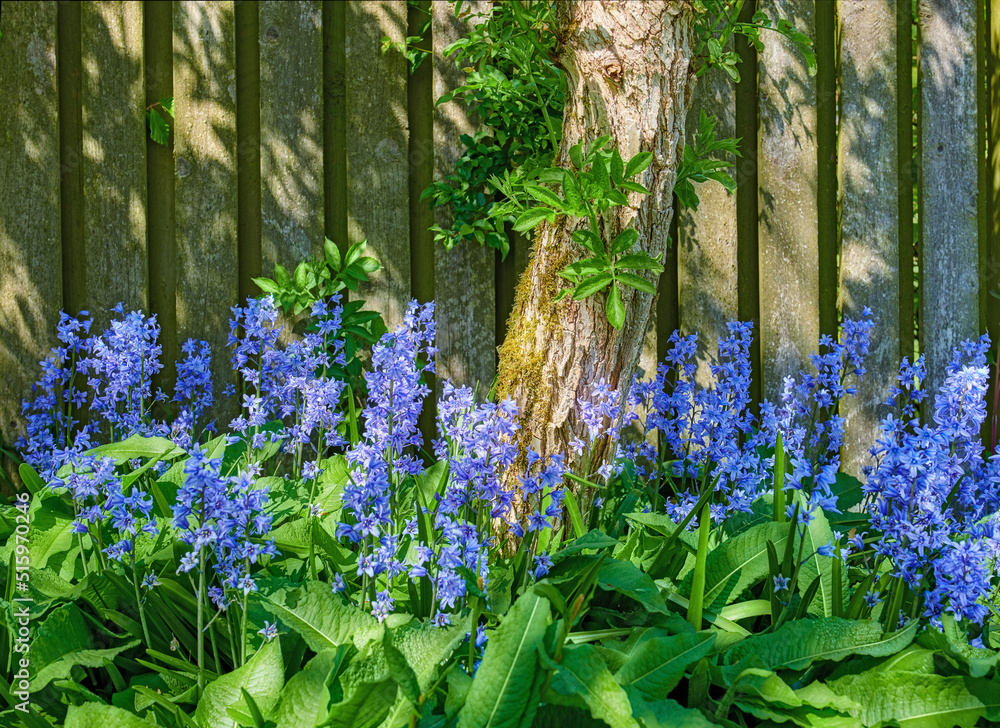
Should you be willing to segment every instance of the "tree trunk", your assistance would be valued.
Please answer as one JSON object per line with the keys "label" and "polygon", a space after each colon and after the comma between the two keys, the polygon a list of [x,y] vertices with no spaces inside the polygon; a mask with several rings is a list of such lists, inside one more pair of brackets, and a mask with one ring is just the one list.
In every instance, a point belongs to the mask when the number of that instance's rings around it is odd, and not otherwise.
{"label": "tree trunk", "polygon": [[[608,241],[631,224],[640,233],[638,247],[661,259],[666,251],[672,214],[672,193],[679,161],[679,145],[684,137],[684,124],[693,89],[692,56],[694,11],[689,0],[649,0],[645,2],[568,0],[559,5],[560,61],[567,74],[567,99],[561,145],[555,164],[569,166],[569,149],[581,139],[587,144],[608,133],[625,160],[642,150],[654,153],[654,160],[640,181],[653,192],[649,197],[633,193],[629,205],[611,209],[603,221],[602,235]],[[627,319],[621,331],[612,328],[604,315],[604,292],[576,303],[568,298],[553,302],[564,281],[556,274],[568,264],[587,256],[570,236],[582,223],[560,216],[554,224],[537,227],[530,263],[519,283],[505,341],[500,350],[497,397],[512,397],[521,409],[522,441],[543,455],[567,451],[567,443],[575,437],[586,439],[586,427],[578,415],[577,399],[589,398],[592,385],[602,379],[625,396],[635,371],[653,309],[654,297],[631,288],[622,290]],[[607,453],[595,453],[597,463]]]}

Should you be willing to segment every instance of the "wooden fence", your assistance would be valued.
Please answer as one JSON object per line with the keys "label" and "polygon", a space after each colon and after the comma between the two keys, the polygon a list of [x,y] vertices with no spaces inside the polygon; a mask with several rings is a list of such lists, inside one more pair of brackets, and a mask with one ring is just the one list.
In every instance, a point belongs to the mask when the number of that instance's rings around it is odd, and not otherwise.
{"label": "wooden fence", "polygon": [[[181,341],[192,335],[212,343],[218,386],[230,380],[225,345],[230,308],[257,291],[251,279],[320,251],[324,235],[343,245],[364,238],[386,269],[364,295],[393,324],[410,297],[437,302],[440,374],[465,382],[491,381],[516,278],[526,264],[528,244],[518,238],[507,261],[470,243],[449,253],[434,245],[428,226],[446,220],[418,200],[422,188],[451,169],[461,151],[458,135],[475,127],[456,103],[435,107],[434,100],[459,82],[459,72],[439,51],[463,32],[445,0],[432,1],[431,58],[411,77],[400,54],[380,52],[382,36],[399,42],[419,26],[420,12],[402,0],[187,1],[178,2],[5,2],[0,17],[0,150],[0,432],[9,444],[18,429],[19,403],[52,345],[59,310],[90,310],[101,327],[118,301],[157,313],[166,361],[176,359]],[[879,320],[866,383],[848,413],[846,463],[855,472],[872,441],[879,409],[900,358],[922,350],[929,357],[932,387],[939,383],[953,344],[987,330],[1000,335],[1000,301],[987,295],[1000,278],[996,212],[1000,185],[1000,81],[995,60],[1000,42],[999,0],[759,0],[758,8],[790,20],[815,39],[819,73],[810,77],[800,53],[772,32],[760,54],[738,40],[740,83],[712,70],[699,83],[688,127],[694,130],[701,109],[718,116],[720,135],[743,137],[743,156],[733,169],[740,188],[732,197],[718,186],[702,186],[700,209],[679,214],[644,366],[650,369],[673,328],[701,332],[710,343],[730,317],[757,321],[756,397],[776,398],[784,376],[803,365],[821,332],[835,333],[841,316],[856,316],[866,304]],[[145,107],[164,97],[174,97],[176,118],[169,150],[147,140]]]}

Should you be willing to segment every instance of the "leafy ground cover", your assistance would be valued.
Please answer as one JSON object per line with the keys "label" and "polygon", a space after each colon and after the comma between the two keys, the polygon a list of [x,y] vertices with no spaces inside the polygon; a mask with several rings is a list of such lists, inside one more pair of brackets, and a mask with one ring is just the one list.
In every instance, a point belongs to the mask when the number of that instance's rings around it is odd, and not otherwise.
{"label": "leafy ground cover", "polygon": [[[233,311],[229,357],[242,382],[235,419],[217,422],[207,343],[187,342],[172,396],[152,388],[160,357],[155,318],[117,308],[109,329],[91,333],[89,315],[61,318],[56,347],[24,408],[29,424],[21,444],[23,489],[0,506],[3,560],[3,725],[132,726],[613,726],[971,726],[1000,720],[996,609],[1000,460],[982,442],[988,339],[960,344],[940,393],[922,392],[923,361],[903,361],[863,480],[840,472],[841,403],[862,375],[874,321],[844,321],[839,340],[822,339],[809,371],[787,381],[783,397],[753,413],[749,394],[751,325],[732,322],[706,384],[697,382],[698,337],[674,334],[667,357],[650,377],[633,383],[626,397],[600,384],[578,406],[590,438],[547,460],[517,446],[517,408],[444,383],[437,404],[437,437],[424,443],[418,424],[435,358],[433,305],[411,304],[401,327],[388,332],[358,303],[344,305],[319,264],[296,275],[296,295],[281,303],[312,313],[304,332],[281,346],[275,296],[253,299]],[[596,461],[608,441],[617,457]],[[334,274],[362,258],[332,262]]]}

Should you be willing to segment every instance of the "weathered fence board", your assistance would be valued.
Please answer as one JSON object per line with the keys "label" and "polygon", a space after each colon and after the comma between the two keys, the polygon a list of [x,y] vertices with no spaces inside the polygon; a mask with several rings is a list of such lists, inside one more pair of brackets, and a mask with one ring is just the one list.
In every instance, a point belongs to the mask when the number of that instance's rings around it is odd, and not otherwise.
{"label": "weathered fence board", "polygon": [[293,2],[269,0],[259,3],[260,83],[260,122],[262,273],[271,278],[276,263],[293,268],[299,261],[322,252],[324,225],[322,88],[323,84],[323,49],[321,4],[316,0]]}
{"label": "weathered fence board", "polygon": [[346,73],[348,207],[348,234],[350,243],[367,238],[370,252],[384,265],[361,294],[372,309],[380,311],[390,329],[400,323],[411,294],[411,272],[409,246],[408,151],[409,141],[406,104],[407,69],[405,59],[398,53],[381,54],[381,38],[386,35],[394,42],[404,41],[407,25],[407,6],[404,0],[383,2],[354,0],[346,6],[347,50]]}
{"label": "weathered fence board", "polygon": [[[480,392],[488,391],[495,375],[496,363],[494,322],[496,317],[495,300],[495,251],[475,242],[465,241],[449,252],[439,245],[434,248],[434,274],[438,344],[437,368],[439,378],[470,386],[480,383]],[[464,74],[456,65],[454,57],[444,58],[443,49],[468,33],[467,24],[455,17],[453,5],[445,0],[432,2],[433,76],[433,95],[435,100],[462,84]],[[462,102],[454,101],[436,107],[434,111],[434,179],[453,174],[465,147],[459,137],[463,134],[472,135],[478,126],[478,120],[469,116]],[[451,211],[440,207],[435,210],[435,223],[446,229],[452,225]],[[488,3],[483,0],[469,4],[469,10],[475,13],[486,11]]]}
{"label": "weathered fence board", "polygon": [[55,343],[54,332],[62,302],[60,226],[60,162],[56,44],[56,2],[7,3],[4,7],[4,28],[18,27],[18,33],[7,32],[0,46],[0,82],[6,110],[0,117],[0,138],[3,142],[3,152],[0,156],[0,199],[4,200],[0,224],[0,441],[11,447],[19,428],[20,403],[39,373],[38,363]]}
{"label": "weathered fence board", "polygon": [[146,310],[148,303],[147,293],[146,198],[145,150],[146,138],[142,4],[109,0],[82,4],[82,52],[83,190],[85,269],[75,273],[85,277],[86,300],[95,320],[95,329],[104,328],[110,317],[108,310],[121,301],[128,310]]}
{"label": "weathered fence board", "polygon": [[[759,154],[761,325],[760,329],[763,375],[763,396],[773,401],[780,395],[783,378],[808,365],[808,355],[815,350],[819,334],[817,202],[816,78],[810,77],[801,51],[783,38],[769,37],[759,58]],[[772,16],[788,19],[801,31],[811,36],[814,32],[814,3],[810,0],[764,0],[758,5]]]}
{"label": "weathered fence board", "polygon": [[979,334],[978,224],[977,220],[979,152],[977,146],[976,0],[917,0],[920,27],[921,159],[920,239],[921,243],[921,350],[926,354],[928,371],[926,390],[935,393],[942,382],[955,345]]}
{"label": "weathered fence board", "polygon": [[[208,341],[213,353],[212,370],[216,398],[220,397],[224,386],[235,381],[227,350],[229,310],[238,303],[236,91],[234,8],[232,1],[214,2],[203,1],[174,3],[174,91],[184,103],[175,109],[176,118],[174,130],[176,250],[176,300],[177,334],[181,344],[189,337]],[[219,411],[220,422],[228,419],[233,413]]]}
{"label": "weathered fence board", "polygon": [[[697,376],[699,383],[705,385],[712,381],[708,365],[718,360],[718,339],[726,334],[726,322],[738,317],[737,213],[735,195],[731,194],[718,182],[694,183],[700,202],[697,210],[686,208],[680,210],[678,250],[679,303],[681,327],[684,334],[698,333],[702,353]],[[717,119],[715,130],[717,139],[735,137],[735,83],[722,69],[710,69],[698,82],[693,103],[686,120],[686,144],[694,145],[702,112]],[[728,172],[735,175],[735,168]]]}
{"label": "weathered fence board", "polygon": [[893,379],[882,374],[893,372],[899,363],[901,351],[899,318],[901,284],[911,276],[911,270],[899,271],[899,216],[897,166],[899,158],[910,151],[898,149],[896,74],[896,15],[888,5],[857,0],[842,0],[840,7],[841,71],[839,167],[842,212],[841,299],[844,318],[859,319],[865,306],[870,307],[877,323],[867,364],[872,374],[863,378],[856,398],[848,398],[842,407],[845,418],[844,467],[855,476],[860,474],[862,466],[870,461],[868,450],[876,441],[884,407]]}

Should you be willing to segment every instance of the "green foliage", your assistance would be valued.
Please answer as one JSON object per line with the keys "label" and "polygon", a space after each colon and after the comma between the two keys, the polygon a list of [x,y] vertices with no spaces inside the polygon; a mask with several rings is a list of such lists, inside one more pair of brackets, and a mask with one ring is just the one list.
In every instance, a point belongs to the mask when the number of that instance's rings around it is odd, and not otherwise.
{"label": "green foliage", "polygon": [[684,145],[682,161],[677,173],[674,191],[680,205],[694,210],[698,210],[699,202],[693,183],[713,180],[719,182],[728,192],[733,193],[736,189],[736,182],[726,170],[730,165],[729,161],[714,159],[708,155],[721,152],[741,157],[739,150],[740,138],[715,139],[716,118],[708,117],[702,109],[700,116],[699,130],[695,136],[695,145]]}
{"label": "green foliage", "polygon": [[145,112],[148,132],[151,139],[158,144],[168,147],[170,138],[170,123],[174,117],[173,97],[159,100],[146,108]]}

